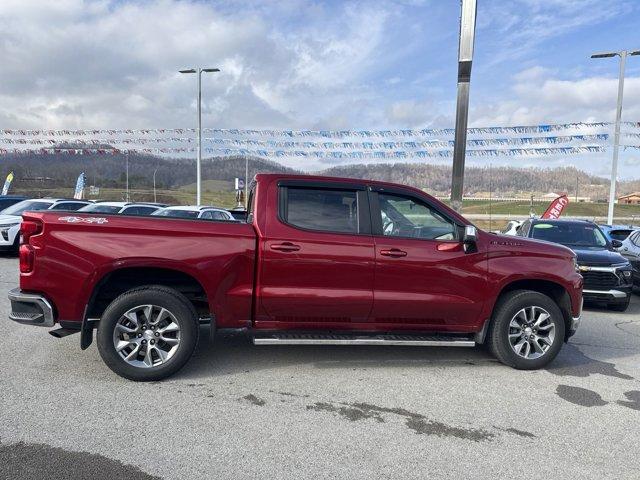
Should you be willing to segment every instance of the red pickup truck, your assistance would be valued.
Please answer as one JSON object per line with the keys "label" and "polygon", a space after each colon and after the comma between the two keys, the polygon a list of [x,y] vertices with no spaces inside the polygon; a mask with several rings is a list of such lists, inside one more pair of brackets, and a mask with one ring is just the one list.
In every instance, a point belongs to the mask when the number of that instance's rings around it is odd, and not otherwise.
{"label": "red pickup truck", "polygon": [[24,213],[20,251],[20,288],[10,291],[11,319],[21,323],[61,328],[49,332],[58,337],[80,332],[82,350],[90,345],[97,327],[97,345],[104,361],[115,373],[132,380],[159,380],[178,371],[194,353],[201,324],[209,320],[212,329],[245,330],[255,344],[459,346],[486,344],[499,361],[519,369],[538,369],[551,361],[578,326],[582,307],[582,278],[576,269],[575,254],[568,248],[536,240],[496,235],[478,230],[462,216],[419,189],[381,182],[308,176],[258,174],[251,187],[247,222],[51,212]]}

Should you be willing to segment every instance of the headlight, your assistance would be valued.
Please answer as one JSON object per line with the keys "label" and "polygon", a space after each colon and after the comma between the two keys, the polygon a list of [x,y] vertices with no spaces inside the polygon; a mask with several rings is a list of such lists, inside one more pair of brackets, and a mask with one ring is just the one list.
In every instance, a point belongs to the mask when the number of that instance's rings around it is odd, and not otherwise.
{"label": "headlight", "polygon": [[0,225],[0,230],[7,230],[13,227],[20,225],[20,223],[13,223],[15,224]]}

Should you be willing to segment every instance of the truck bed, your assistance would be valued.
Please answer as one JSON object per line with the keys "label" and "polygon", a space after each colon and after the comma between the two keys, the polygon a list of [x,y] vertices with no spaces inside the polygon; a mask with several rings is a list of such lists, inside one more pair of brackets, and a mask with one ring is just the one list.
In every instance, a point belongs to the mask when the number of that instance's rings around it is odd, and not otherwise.
{"label": "truck bed", "polygon": [[90,297],[95,287],[112,275],[122,275],[125,279],[128,272],[146,272],[149,283],[153,283],[155,275],[163,276],[163,270],[181,272],[195,279],[201,286],[209,305],[209,311],[216,311],[216,320],[220,326],[236,326],[251,319],[252,294],[255,259],[256,235],[252,226],[246,223],[157,217],[130,217],[114,215],[59,212],[29,212],[24,215],[24,220],[43,223],[42,233],[30,238],[35,251],[35,268],[33,272],[21,275],[20,286],[23,291],[45,292],[57,309],[56,321],[81,322]]}

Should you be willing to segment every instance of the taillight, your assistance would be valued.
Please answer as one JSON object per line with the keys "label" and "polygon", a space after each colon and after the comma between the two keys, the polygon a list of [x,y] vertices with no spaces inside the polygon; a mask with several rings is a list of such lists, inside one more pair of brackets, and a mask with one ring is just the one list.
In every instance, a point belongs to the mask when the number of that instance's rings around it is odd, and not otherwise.
{"label": "taillight", "polygon": [[22,220],[20,232],[22,238],[21,243],[25,244],[29,244],[29,239],[30,237],[39,233],[42,231],[42,223],[36,221],[30,220]]}
{"label": "taillight", "polygon": [[22,244],[19,249],[19,268],[21,273],[29,273],[33,271],[35,256],[35,252],[34,248],[30,245]]}

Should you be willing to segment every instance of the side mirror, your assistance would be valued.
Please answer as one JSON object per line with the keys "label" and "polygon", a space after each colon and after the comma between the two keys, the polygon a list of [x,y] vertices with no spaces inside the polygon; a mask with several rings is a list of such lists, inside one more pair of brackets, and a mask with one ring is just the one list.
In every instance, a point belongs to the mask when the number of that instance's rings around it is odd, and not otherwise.
{"label": "side mirror", "polygon": [[621,240],[613,239],[611,242],[613,248],[619,248],[623,246],[623,242],[619,241]]}
{"label": "side mirror", "polygon": [[463,243],[468,245],[475,244],[477,240],[477,230],[475,226],[471,225],[470,225],[465,226],[465,227],[463,239]]}

